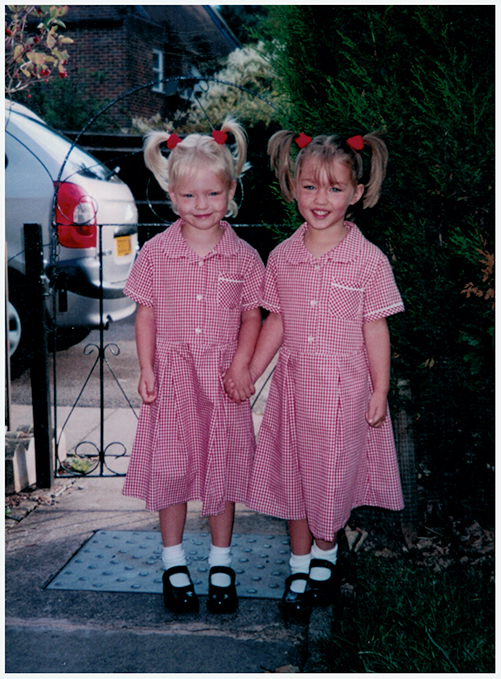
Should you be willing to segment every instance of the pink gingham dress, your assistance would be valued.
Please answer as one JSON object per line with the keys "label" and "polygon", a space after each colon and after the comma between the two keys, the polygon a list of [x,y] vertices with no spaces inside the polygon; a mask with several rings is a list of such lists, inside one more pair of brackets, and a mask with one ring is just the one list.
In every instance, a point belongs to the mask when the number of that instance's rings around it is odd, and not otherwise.
{"label": "pink gingham dress", "polygon": [[352,508],[368,504],[398,511],[404,507],[390,417],[379,430],[369,427],[365,419],[371,388],[369,369],[363,335],[363,324],[405,310],[386,256],[365,238],[354,224],[345,222],[349,232],[341,243],[321,258],[314,258],[304,245],[305,224],[270,254],[264,281],[261,306],[283,316],[284,337],[259,434],[247,505],[254,510],[288,520],[306,519],[315,538],[331,541],[348,520]]}
{"label": "pink gingham dress", "polygon": [[144,244],[129,276],[124,293],[139,303],[154,309],[156,327],[155,372],[158,394],[157,401],[152,405],[142,405],[123,494],[144,499],[147,510],[154,511],[192,500],[202,500],[202,515],[215,515],[224,512],[226,501],[245,502],[255,446],[255,439],[249,403],[232,404],[225,394],[220,375],[229,367],[237,346],[242,311],[259,308],[259,292],[265,268],[257,252],[239,237],[226,222],[221,222],[224,234],[217,246],[203,258],[190,249],[180,232],[184,221],[180,219],[163,232]]}

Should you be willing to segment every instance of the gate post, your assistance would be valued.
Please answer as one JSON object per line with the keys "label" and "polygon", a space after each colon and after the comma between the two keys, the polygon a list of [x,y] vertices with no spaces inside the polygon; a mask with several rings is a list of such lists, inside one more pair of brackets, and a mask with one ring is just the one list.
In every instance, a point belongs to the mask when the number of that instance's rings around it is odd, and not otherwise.
{"label": "gate post", "polygon": [[24,230],[26,277],[29,285],[33,292],[33,305],[32,309],[33,329],[33,349],[30,368],[31,378],[33,416],[37,486],[41,488],[50,488],[53,479],[52,444],[53,439],[50,415],[50,400],[47,326],[44,293],[44,273],[42,227],[37,224],[24,224]]}

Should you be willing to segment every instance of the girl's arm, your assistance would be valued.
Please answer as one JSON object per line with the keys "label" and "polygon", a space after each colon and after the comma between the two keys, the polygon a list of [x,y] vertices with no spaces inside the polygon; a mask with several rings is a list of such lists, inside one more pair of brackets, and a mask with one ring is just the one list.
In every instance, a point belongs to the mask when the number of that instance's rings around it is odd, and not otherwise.
{"label": "girl's arm", "polygon": [[282,344],[284,331],[282,317],[280,313],[270,313],[263,325],[257,343],[255,352],[250,365],[250,370],[252,378],[254,382],[261,376],[271,361]]}
{"label": "girl's arm", "polygon": [[366,419],[370,426],[377,428],[381,427],[386,417],[387,409],[387,395],[389,390],[390,368],[390,339],[386,319],[382,318],[363,325],[364,338],[368,356],[369,366],[373,389],[366,415]]}
{"label": "girl's arm", "polygon": [[243,311],[241,317],[241,325],[239,333],[237,349],[230,366],[223,376],[223,382],[226,392],[233,402],[239,403],[249,398],[255,391],[254,385],[249,370],[249,365],[252,358],[261,326],[261,313],[260,308]]}
{"label": "girl's arm", "polygon": [[153,308],[139,304],[136,313],[135,328],[136,346],[140,369],[140,376],[138,390],[144,404],[151,405],[156,401],[157,393],[153,369],[155,354],[155,344],[156,328]]}

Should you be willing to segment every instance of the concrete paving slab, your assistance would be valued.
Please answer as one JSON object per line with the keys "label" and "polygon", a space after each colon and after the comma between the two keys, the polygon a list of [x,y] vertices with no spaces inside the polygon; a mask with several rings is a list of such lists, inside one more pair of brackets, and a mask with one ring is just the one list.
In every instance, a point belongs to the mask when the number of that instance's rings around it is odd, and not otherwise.
{"label": "concrete paving slab", "polygon": [[[162,543],[158,531],[106,531],[96,532],[48,585],[47,589],[64,590],[107,591],[139,593],[145,592],[162,594],[163,567],[161,559]],[[290,549],[289,538],[282,536],[251,534],[242,535],[233,533],[231,544],[234,569],[236,573],[236,586],[239,597],[281,599],[284,580],[289,573],[288,561]],[[198,595],[208,595],[208,558],[211,541],[209,533],[196,533],[184,532],[183,542],[191,576]]]}

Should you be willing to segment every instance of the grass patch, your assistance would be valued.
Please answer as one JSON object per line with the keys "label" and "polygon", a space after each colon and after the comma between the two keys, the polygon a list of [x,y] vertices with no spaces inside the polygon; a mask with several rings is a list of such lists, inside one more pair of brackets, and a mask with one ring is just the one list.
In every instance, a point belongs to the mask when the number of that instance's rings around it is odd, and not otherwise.
{"label": "grass patch", "polygon": [[409,562],[378,557],[370,554],[351,555],[346,566],[347,589],[354,585],[355,596],[350,599],[342,594],[340,605],[335,612],[331,631],[324,644],[324,671],[341,673],[366,672],[439,673],[463,673],[494,672],[494,569],[491,563],[476,568],[458,563],[441,572],[437,573]]}

